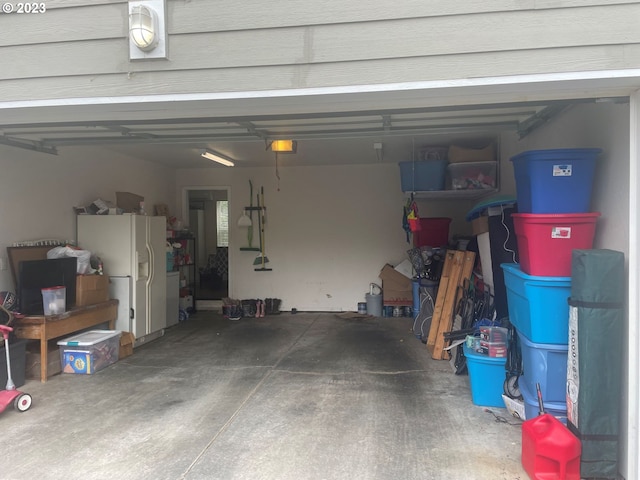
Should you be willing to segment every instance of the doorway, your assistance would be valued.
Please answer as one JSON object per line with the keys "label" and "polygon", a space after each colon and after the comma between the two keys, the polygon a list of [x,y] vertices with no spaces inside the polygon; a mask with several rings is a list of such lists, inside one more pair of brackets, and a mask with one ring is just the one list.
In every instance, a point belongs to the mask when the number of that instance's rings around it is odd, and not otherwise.
{"label": "doorway", "polygon": [[191,187],[185,189],[185,204],[188,208],[187,215],[189,228],[195,239],[194,245],[195,255],[195,277],[194,300],[198,309],[208,304],[216,303],[229,295],[229,257],[228,253],[229,235],[229,223],[228,219],[229,203],[229,195],[228,188],[222,187]]}

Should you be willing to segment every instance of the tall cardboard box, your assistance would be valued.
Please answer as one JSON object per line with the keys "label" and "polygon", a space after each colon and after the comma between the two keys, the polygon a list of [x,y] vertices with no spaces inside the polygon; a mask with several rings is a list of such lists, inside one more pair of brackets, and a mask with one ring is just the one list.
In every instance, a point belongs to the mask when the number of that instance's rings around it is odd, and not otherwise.
{"label": "tall cardboard box", "polygon": [[135,340],[133,333],[129,332],[122,332],[120,339],[119,360],[127,357],[133,354],[133,348]]}
{"label": "tall cardboard box", "polygon": [[395,268],[387,263],[380,272],[379,277],[382,281],[383,299],[383,304],[391,306],[413,306],[413,298],[412,283],[411,279],[394,269]]}
{"label": "tall cardboard box", "polygon": [[76,305],[79,306],[93,305],[99,303],[105,302],[109,300],[109,280],[108,276],[102,275],[78,275],[76,281]]}

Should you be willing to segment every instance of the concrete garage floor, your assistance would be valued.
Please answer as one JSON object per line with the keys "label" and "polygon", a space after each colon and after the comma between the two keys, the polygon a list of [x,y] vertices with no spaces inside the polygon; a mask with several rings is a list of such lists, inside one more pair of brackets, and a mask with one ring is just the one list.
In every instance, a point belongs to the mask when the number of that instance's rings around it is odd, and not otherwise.
{"label": "concrete garage floor", "polygon": [[[520,463],[520,425],[514,418],[503,424],[483,408],[472,404],[468,376],[454,376],[447,361],[431,361],[425,346],[410,333],[411,318],[376,318],[344,320],[333,314],[289,314],[232,322],[214,313],[199,312],[188,321],[167,330],[164,337],[136,349],[131,356],[91,376],[67,374],[54,376],[45,384],[30,379],[21,389],[34,396],[33,408],[22,414],[10,408],[0,415],[3,449],[0,464],[0,479],[30,480],[35,479],[275,479],[279,480],[322,479],[527,479]],[[506,417],[506,410],[493,408],[493,413]]]}

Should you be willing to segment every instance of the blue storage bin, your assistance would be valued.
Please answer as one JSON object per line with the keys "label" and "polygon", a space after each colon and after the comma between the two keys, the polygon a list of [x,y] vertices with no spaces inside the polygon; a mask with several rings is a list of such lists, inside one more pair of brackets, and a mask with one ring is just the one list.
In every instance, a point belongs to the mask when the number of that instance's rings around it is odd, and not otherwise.
{"label": "blue storage bin", "polygon": [[531,341],[536,343],[566,345],[568,341],[568,324],[569,312],[568,299],[571,294],[571,277],[547,277],[526,275],[520,268],[519,264],[501,264],[507,293],[507,303],[510,321],[518,331],[522,333]]}
{"label": "blue storage bin", "polygon": [[[537,417],[539,414],[539,405],[535,388],[532,393],[525,385],[519,384],[519,390],[523,397],[525,412],[525,419],[528,420]],[[562,402],[553,402],[545,401],[543,391],[543,405],[545,412],[551,414],[565,425],[567,424],[567,411],[566,400]]]}
{"label": "blue storage bin", "polygon": [[527,391],[536,392],[536,383],[539,383],[544,400],[551,402],[566,402],[567,366],[568,345],[544,344],[532,342],[524,335],[518,331],[522,357],[523,374],[519,378],[519,385],[526,384]]}
{"label": "blue storage bin", "polygon": [[437,191],[445,189],[446,168],[448,163],[447,160],[435,159],[431,160],[400,162],[401,184],[403,192],[424,191]]}
{"label": "blue storage bin", "polygon": [[518,209],[519,213],[586,213],[590,211],[591,196],[596,160],[602,150],[594,148],[566,149],[534,150],[521,153],[511,158],[513,164],[515,177]]}
{"label": "blue storage bin", "polygon": [[496,358],[474,352],[464,344],[464,354],[466,359],[471,389],[472,401],[475,405],[497,407],[504,408],[504,402],[502,398],[503,391],[503,385],[506,378],[505,366],[506,362],[506,358]]}

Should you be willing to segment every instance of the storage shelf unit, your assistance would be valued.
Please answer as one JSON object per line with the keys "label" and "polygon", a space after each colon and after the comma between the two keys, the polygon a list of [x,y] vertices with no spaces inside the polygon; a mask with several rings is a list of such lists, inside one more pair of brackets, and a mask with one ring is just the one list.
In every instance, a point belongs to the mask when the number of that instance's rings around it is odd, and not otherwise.
{"label": "storage shelf unit", "polygon": [[[166,239],[173,244],[179,243],[181,247],[175,249],[174,254],[174,269],[180,272],[180,279],[181,285],[180,289],[181,307],[185,307],[195,312],[195,297],[197,269],[196,264],[196,242],[195,237],[182,235]],[[182,280],[186,280],[186,285],[182,286]]]}
{"label": "storage shelf unit", "polygon": [[408,199],[413,194],[413,198],[436,199],[476,199],[493,194],[497,193],[499,189],[496,188],[492,189],[457,190],[426,191],[405,192],[405,195]]}

